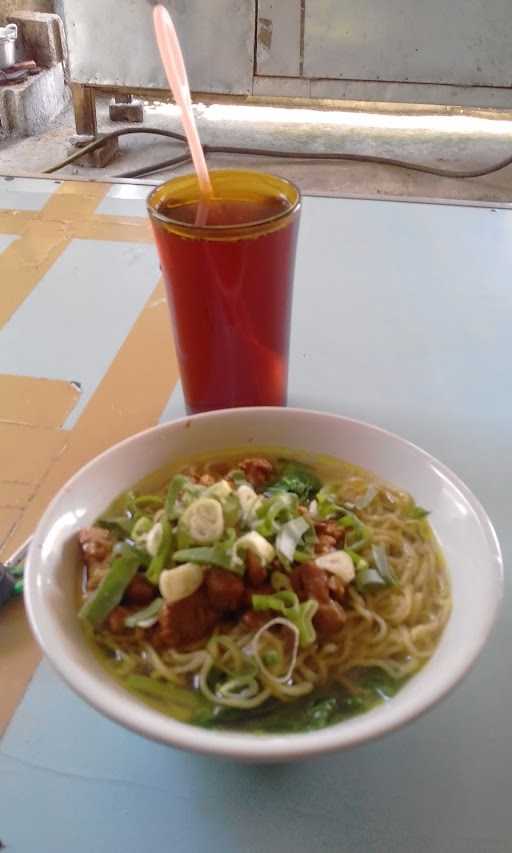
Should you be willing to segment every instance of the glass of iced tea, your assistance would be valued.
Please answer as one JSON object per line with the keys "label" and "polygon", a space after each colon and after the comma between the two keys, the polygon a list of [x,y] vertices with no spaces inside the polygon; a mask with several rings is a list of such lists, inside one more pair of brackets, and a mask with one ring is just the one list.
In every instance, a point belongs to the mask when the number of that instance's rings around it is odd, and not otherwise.
{"label": "glass of iced tea", "polygon": [[301,205],[300,191],[287,180],[265,173],[237,170],[219,170],[210,172],[214,195],[206,202],[200,198],[196,175],[181,176],[156,188],[149,196],[148,207],[168,296],[187,411],[193,413],[221,408],[257,405],[286,405],[287,396],[288,359],[294,263]]}

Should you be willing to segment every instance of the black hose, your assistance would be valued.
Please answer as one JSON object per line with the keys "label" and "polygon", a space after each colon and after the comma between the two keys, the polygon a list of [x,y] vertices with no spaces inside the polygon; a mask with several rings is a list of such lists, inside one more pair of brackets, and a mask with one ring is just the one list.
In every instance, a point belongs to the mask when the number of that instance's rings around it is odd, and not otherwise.
{"label": "black hose", "polygon": [[[391,166],[448,178],[478,178],[501,170],[512,164],[512,155],[489,167],[473,170],[459,170],[443,169],[398,159],[366,155],[330,153],[314,153],[306,154],[302,152],[227,146],[203,145],[205,154],[220,153],[270,157],[274,158],[297,159],[308,161],[320,161],[335,160],[374,163]],[[61,162],[43,172],[45,174],[50,174],[58,170],[100,147],[109,139],[136,133],[148,133],[174,139],[186,144],[186,139],[182,134],[157,128],[123,128],[107,133],[80,149]],[[191,157],[187,154],[117,175],[111,176],[115,178],[140,177],[189,161]]]}
{"label": "black hose", "polygon": [[83,147],[76,149],[78,150],[64,160],[53,166],[43,171],[43,174],[50,174],[66,166],[88,153],[90,153],[99,148],[109,140],[125,135],[141,133],[148,133],[171,138],[186,144],[186,137],[182,134],[157,128],[120,128],[100,136]]}
{"label": "black hose", "polygon": [[[153,173],[153,171],[160,171],[160,168],[156,168],[149,166],[151,167],[142,167],[113,176],[113,178],[131,178],[144,176]],[[190,154],[185,154],[165,161],[165,168],[171,168],[178,165],[182,165],[189,162],[192,162],[192,158]],[[158,167],[161,164],[157,164]]]}

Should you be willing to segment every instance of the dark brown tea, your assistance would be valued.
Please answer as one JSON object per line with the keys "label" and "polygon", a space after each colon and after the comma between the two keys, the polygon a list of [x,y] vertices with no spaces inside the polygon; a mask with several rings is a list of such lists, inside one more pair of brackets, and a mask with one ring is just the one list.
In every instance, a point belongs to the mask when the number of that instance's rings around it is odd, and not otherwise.
{"label": "dark brown tea", "polygon": [[244,405],[284,405],[287,394],[288,354],[293,273],[300,204],[298,191],[285,181],[258,172],[212,172],[215,195],[206,205],[198,200],[196,178],[178,179],[189,183],[177,192],[174,181],[156,190],[150,198],[150,211],[173,320],[185,398],[189,412]]}

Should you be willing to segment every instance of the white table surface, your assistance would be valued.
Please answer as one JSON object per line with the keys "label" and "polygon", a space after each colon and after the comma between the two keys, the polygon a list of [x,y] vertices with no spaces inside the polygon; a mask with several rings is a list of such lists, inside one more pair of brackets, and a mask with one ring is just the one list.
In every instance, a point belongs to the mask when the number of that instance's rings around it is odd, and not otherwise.
{"label": "white table surface", "polygon": [[[40,666],[3,739],[0,752],[0,839],[15,853],[138,853],[156,850],[223,853],[309,853],[316,850],[331,853],[509,853],[512,849],[512,640],[509,579],[497,628],[473,671],[452,695],[415,724],[378,742],[348,752],[295,765],[247,767],[182,753],[144,740],[99,716],[66,688],[44,663]],[[343,199],[306,198],[297,260],[290,381],[290,404],[333,411],[376,423],[416,442],[453,468],[479,496],[494,522],[504,551],[506,574],[511,554],[512,408],[512,211],[473,207]],[[184,413],[178,388],[162,414],[162,420]],[[103,354],[99,351],[80,367],[93,378]],[[52,360],[50,348],[37,353],[43,364]],[[0,361],[7,359],[0,332]],[[12,329],[9,351],[17,345]]]}

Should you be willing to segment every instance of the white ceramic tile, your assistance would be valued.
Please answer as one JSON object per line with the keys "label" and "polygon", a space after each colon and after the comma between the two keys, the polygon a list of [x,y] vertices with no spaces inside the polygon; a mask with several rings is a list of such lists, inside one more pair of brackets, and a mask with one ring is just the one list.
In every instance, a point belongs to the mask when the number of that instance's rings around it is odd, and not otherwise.
{"label": "white ceramic tile", "polygon": [[19,237],[16,235],[4,234],[0,234],[0,253],[14,242]]}
{"label": "white ceramic tile", "polygon": [[0,178],[0,209],[27,210],[36,211],[42,208],[56,189],[60,185],[59,181],[48,179],[10,178]]}
{"label": "white ceramic tile", "polygon": [[186,415],[186,413],[182,386],[181,382],[178,382],[173,391],[160,417],[160,423],[162,423],[177,419]]}
{"label": "white ceramic tile", "polygon": [[132,216],[147,217],[146,200],[152,188],[151,186],[137,185],[124,185],[118,184],[113,186],[102,200],[95,213],[122,216]]}
{"label": "white ceramic tile", "polygon": [[135,320],[158,280],[159,270],[155,251],[152,245],[99,241],[73,240],[56,262],[0,332],[0,372],[80,382],[82,394],[78,403],[66,422],[67,428],[73,424],[94,391],[131,328]]}

